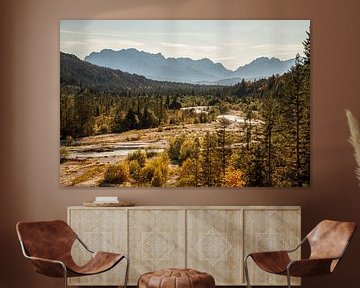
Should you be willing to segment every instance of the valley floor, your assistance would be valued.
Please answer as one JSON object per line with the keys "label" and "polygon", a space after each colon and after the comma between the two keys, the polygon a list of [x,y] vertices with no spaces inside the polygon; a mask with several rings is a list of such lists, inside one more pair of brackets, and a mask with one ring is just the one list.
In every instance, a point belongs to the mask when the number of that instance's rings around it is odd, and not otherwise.
{"label": "valley floor", "polygon": [[[145,149],[155,154],[163,151],[168,148],[170,138],[182,134],[194,137],[201,137],[207,132],[213,132],[217,122],[209,123],[190,124],[149,129],[127,131],[127,132],[116,134],[107,134],[85,137],[77,139],[70,145],[61,145],[61,149],[66,149],[66,160],[60,164],[60,184],[64,186],[72,186],[89,187],[100,186],[103,179],[106,168],[109,164],[114,164],[126,158],[127,155],[140,149]],[[170,187],[175,186],[178,175],[177,171],[178,165],[169,164],[170,174],[165,186]]]}

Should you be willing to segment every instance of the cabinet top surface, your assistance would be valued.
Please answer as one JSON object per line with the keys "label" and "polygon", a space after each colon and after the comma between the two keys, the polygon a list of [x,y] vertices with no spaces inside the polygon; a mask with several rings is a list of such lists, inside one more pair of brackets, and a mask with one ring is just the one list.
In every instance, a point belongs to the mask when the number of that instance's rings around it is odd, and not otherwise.
{"label": "cabinet top surface", "polygon": [[68,209],[115,209],[148,210],[154,209],[175,210],[192,210],[190,209],[199,210],[204,210],[209,209],[216,210],[214,209],[225,210],[234,210],[243,209],[250,210],[254,209],[255,210],[268,209],[291,210],[301,210],[301,206],[144,206],[122,207],[95,207],[75,206],[69,206]]}

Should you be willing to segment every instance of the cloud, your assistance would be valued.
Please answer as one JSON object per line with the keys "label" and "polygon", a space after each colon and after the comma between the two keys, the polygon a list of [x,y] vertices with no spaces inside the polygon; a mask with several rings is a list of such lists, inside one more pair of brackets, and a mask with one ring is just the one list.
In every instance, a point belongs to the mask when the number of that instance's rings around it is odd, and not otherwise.
{"label": "cloud", "polygon": [[189,45],[178,43],[163,42],[159,43],[163,46],[173,48],[184,48],[188,49],[191,48]]}
{"label": "cloud", "polygon": [[303,49],[301,42],[306,38],[305,32],[308,28],[310,22],[299,20],[294,21],[244,20],[233,21],[229,20],[220,21],[204,20],[199,21],[181,20],[68,20],[61,20],[60,25],[60,35],[61,49],[66,48],[67,51],[77,55],[81,58],[89,54],[106,48],[116,50],[128,48],[134,48],[152,53],[161,53],[166,57],[188,57],[194,59],[201,59],[205,57],[224,64],[227,68],[235,68],[250,62],[260,56],[276,57],[282,60],[292,58],[298,53],[302,53]]}
{"label": "cloud", "polygon": [[214,50],[212,51],[216,50],[220,50],[221,48],[217,46],[198,46],[193,48],[196,48],[194,49],[207,50]]}
{"label": "cloud", "polygon": [[90,32],[80,31],[64,30],[60,30],[60,33],[66,34],[77,35],[95,36],[113,37],[115,36],[117,37],[123,35],[120,33],[102,33]]}

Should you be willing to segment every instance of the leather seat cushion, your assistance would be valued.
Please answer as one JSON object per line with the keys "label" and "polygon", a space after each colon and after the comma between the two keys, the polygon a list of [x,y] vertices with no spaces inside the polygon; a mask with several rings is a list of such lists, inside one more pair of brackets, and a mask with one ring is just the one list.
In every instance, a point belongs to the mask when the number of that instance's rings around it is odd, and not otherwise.
{"label": "leather seat cushion", "polygon": [[162,270],[151,272],[146,273],[141,276],[138,281],[138,288],[197,288],[215,288],[215,281],[212,275],[204,272],[200,272],[192,269],[165,269],[167,270]]}

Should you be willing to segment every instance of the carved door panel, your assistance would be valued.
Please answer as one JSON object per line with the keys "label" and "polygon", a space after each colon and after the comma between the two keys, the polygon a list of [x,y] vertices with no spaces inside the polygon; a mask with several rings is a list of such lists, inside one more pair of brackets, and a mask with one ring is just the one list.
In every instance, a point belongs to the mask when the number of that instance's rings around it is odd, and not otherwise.
{"label": "carved door panel", "polygon": [[208,272],[214,276],[217,285],[238,285],[242,283],[242,262],[243,257],[242,248],[242,210],[219,210],[221,209],[211,210],[208,209],[204,210],[187,210],[187,266],[196,270]]}
{"label": "carved door panel", "polygon": [[136,284],[138,279],[141,274],[151,271],[168,268],[185,268],[185,210],[181,210],[175,209],[171,210],[163,209],[155,210],[157,209],[135,209],[129,211],[129,255],[131,262],[130,276],[129,280],[131,284]]}
{"label": "carved door panel", "polygon": [[[301,235],[300,226],[300,209],[260,209],[254,210],[250,209],[248,210],[244,210],[244,255],[253,252],[270,251],[291,249],[296,247],[299,244]],[[267,273],[258,268],[250,258],[249,261],[249,274],[251,285],[286,285],[286,277]],[[301,253],[300,248],[296,253],[293,253],[292,258],[300,259]],[[292,284],[296,285],[301,283],[299,278],[292,278]]]}
{"label": "carved door panel", "polygon": [[[102,251],[118,253],[127,253],[127,214],[125,209],[103,209],[75,209],[69,210],[68,219],[69,224],[89,248],[94,251]],[[125,261],[121,261],[117,266],[107,272],[91,276],[69,278],[69,285],[122,285],[124,280],[125,270],[126,265]],[[89,254],[77,240],[72,249],[72,254],[76,263],[83,264],[87,262],[89,258]]]}

